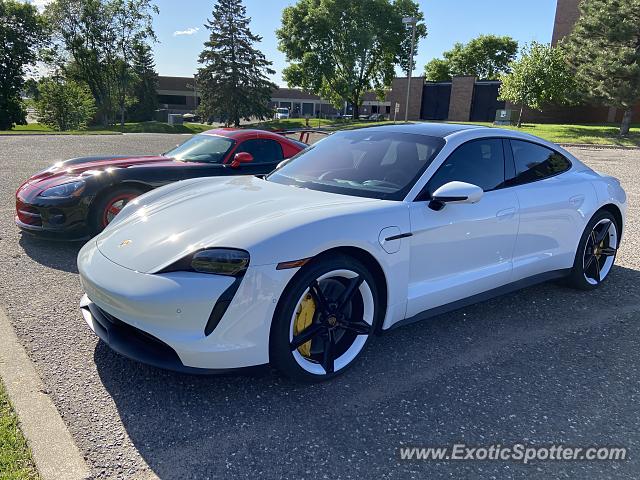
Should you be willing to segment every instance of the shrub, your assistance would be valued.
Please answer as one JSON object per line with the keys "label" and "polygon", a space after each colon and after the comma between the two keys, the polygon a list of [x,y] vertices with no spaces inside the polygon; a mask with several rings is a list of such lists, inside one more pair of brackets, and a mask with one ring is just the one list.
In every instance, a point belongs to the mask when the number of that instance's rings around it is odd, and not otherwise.
{"label": "shrub", "polygon": [[36,109],[40,122],[58,131],[75,130],[85,129],[95,114],[96,110],[94,99],[87,87],[74,81],[57,77],[42,79],[39,88],[40,96],[36,103]]}

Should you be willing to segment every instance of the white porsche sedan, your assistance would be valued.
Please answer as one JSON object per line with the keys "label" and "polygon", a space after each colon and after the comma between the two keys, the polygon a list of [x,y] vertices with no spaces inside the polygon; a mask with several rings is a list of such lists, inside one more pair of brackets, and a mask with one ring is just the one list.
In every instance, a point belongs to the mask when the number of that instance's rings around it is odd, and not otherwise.
{"label": "white porsche sedan", "polygon": [[159,188],[130,202],[104,232],[83,247],[77,260],[85,294],[80,305],[86,322],[101,339],[120,354],[158,367],[187,372],[213,372],[270,363],[296,380],[314,381],[332,378],[353,364],[373,334],[539,282],[561,278],[584,291],[596,288],[610,275],[624,227],[626,196],[617,179],[593,171],[557,145],[515,131],[450,124],[408,124],[337,132],[283,163],[267,177],[228,177],[191,179]]}

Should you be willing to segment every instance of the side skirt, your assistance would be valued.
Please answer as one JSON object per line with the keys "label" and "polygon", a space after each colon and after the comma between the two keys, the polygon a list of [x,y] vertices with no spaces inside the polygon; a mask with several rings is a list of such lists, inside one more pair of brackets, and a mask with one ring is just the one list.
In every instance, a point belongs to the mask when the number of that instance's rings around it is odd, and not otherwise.
{"label": "side skirt", "polygon": [[399,327],[417,322],[456,310],[522,289],[527,287],[568,276],[571,272],[571,268],[546,272],[529,277],[465,298],[421,312],[409,318],[406,318],[392,325],[384,331],[389,331]]}

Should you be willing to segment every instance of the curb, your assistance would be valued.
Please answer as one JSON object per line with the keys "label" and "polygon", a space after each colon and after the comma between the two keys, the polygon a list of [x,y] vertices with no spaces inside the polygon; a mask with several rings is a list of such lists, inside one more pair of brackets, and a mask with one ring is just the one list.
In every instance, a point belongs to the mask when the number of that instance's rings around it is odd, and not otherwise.
{"label": "curb", "polygon": [[33,365],[19,341],[4,309],[0,306],[0,374],[10,401],[19,419],[20,427],[31,449],[36,466],[43,480],[84,480],[90,478],[90,471],[61,417],[50,398],[44,392],[44,386]]}
{"label": "curb", "polygon": [[578,148],[591,149],[614,150],[640,150],[640,147],[634,146],[617,145],[597,144],[585,144],[563,143],[557,144],[565,148]]}
{"label": "curb", "polygon": [[124,135],[125,133],[121,132],[99,133],[68,133],[45,132],[41,133],[10,133],[0,134],[0,138],[5,137],[20,137],[43,136],[55,136],[59,137],[76,136],[109,136]]}

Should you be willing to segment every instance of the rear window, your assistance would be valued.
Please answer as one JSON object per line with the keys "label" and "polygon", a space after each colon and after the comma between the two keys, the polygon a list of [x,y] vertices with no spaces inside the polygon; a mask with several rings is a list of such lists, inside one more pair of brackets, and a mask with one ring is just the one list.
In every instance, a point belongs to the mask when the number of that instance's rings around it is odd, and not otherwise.
{"label": "rear window", "polygon": [[517,140],[510,140],[511,145],[514,158],[516,172],[514,178],[509,181],[509,185],[514,185],[532,182],[553,176],[568,170],[571,168],[571,162],[561,154],[555,151],[543,146],[529,142]]}

